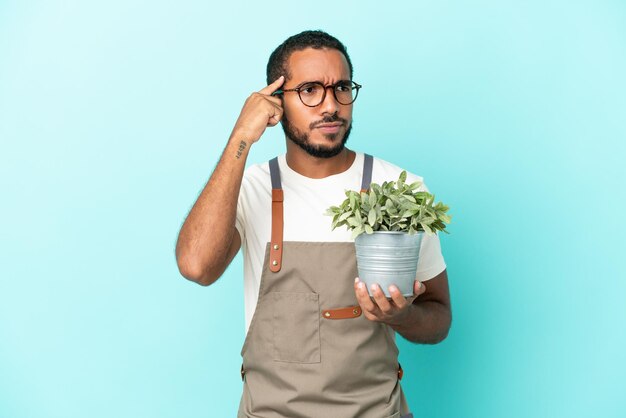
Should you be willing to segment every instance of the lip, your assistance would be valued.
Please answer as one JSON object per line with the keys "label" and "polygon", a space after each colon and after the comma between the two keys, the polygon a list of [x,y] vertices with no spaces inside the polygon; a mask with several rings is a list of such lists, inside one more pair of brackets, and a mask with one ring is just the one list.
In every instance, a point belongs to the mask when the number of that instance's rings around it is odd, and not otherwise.
{"label": "lip", "polygon": [[320,130],[324,133],[337,133],[342,125],[344,125],[341,123],[327,123],[323,124],[320,124],[315,128]]}

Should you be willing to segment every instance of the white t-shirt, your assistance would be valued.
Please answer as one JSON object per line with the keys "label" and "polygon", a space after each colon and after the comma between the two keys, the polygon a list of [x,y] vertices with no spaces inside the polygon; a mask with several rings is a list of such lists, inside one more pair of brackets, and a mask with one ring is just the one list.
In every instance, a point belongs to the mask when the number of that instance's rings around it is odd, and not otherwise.
{"label": "white t-shirt", "polygon": [[[337,206],[346,198],[345,190],[359,191],[361,187],[364,158],[363,153],[356,153],[355,160],[349,169],[341,173],[320,179],[308,178],[292,170],[287,164],[285,154],[278,157],[282,186],[284,194],[284,241],[343,242],[353,242],[350,231],[343,226],[331,231],[332,217],[324,214],[330,206]],[[249,166],[244,174],[237,205],[236,227],[241,238],[244,261],[244,293],[246,333],[249,327],[257,302],[266,246],[271,237],[271,184],[269,162]],[[425,234],[422,240],[416,278],[421,281],[429,280],[444,270],[446,266],[441,252],[439,238],[435,235]],[[374,158],[372,178],[373,183],[381,184],[385,181],[397,180],[402,169],[381,159]],[[407,182],[424,181],[420,177],[407,172]],[[421,190],[427,190],[423,184]]]}

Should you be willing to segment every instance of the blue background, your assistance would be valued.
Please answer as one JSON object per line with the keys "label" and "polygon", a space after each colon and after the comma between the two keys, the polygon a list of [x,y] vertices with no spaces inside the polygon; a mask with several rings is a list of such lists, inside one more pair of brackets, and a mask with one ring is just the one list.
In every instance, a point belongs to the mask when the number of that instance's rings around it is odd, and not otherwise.
{"label": "blue background", "polygon": [[[174,246],[181,223],[212,171],[247,95],[265,86],[265,65],[270,52],[285,38],[304,29],[322,28],[344,41],[355,65],[355,80],[364,85],[354,110],[354,129],[348,146],[380,156],[424,177],[430,189],[453,209],[452,235],[441,237],[450,277],[454,319],[449,338],[437,346],[417,346],[400,341],[405,390],[418,417],[623,417],[626,413],[626,321],[623,225],[626,140],[626,4],[622,1],[400,1],[381,7],[379,2],[230,2],[121,0],[117,1],[5,1],[0,2],[0,228],[0,418],[234,417],[241,391],[239,350],[244,338],[241,254],[217,283],[206,289],[181,278],[175,265]],[[282,130],[274,128],[253,149],[248,163],[264,161],[285,150]]]}

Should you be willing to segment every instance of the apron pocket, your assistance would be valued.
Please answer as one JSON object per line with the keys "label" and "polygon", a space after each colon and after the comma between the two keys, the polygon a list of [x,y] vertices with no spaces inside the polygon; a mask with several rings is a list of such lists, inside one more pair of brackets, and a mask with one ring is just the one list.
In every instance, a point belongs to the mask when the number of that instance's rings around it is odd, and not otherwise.
{"label": "apron pocket", "polygon": [[275,361],[302,363],[320,363],[320,339],[319,330],[320,324],[319,295],[315,293],[272,292],[273,320],[273,356]]}

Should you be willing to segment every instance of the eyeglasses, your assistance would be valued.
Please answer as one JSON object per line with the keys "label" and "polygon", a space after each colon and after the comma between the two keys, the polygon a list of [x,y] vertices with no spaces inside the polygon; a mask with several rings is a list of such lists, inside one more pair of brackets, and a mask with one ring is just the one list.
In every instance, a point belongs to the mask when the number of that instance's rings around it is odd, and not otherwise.
{"label": "eyeglasses", "polygon": [[294,91],[298,93],[299,97],[303,104],[309,107],[315,107],[321,104],[325,100],[327,88],[332,88],[334,96],[338,103],[345,105],[352,104],[356,99],[361,85],[352,81],[346,80],[341,80],[334,84],[326,86],[320,82],[307,82],[295,88],[291,89],[278,90],[271,94],[272,96]]}

